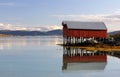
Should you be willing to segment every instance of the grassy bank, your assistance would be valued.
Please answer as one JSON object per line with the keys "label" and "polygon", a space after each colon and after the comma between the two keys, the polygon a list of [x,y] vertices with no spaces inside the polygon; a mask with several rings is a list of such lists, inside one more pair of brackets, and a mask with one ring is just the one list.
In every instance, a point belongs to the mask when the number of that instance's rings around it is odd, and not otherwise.
{"label": "grassy bank", "polygon": [[[120,51],[120,46],[114,46],[102,45],[98,45],[94,46],[65,46],[66,47],[75,47],[88,50],[91,51],[97,51],[95,50],[102,51],[110,51],[108,52],[113,51]],[[64,45],[63,44],[59,44],[59,45],[64,46]]]}
{"label": "grassy bank", "polygon": [[0,37],[8,36],[12,36],[11,35],[5,34],[0,34]]}

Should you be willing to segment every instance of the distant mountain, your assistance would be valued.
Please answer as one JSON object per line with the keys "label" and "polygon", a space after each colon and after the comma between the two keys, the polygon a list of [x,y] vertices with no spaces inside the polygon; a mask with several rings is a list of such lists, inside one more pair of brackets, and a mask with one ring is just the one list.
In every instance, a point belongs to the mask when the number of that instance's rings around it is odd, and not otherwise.
{"label": "distant mountain", "polygon": [[[43,35],[41,36],[48,35],[62,35],[63,31],[62,33],[62,30],[58,29],[57,30],[45,31],[47,32],[39,31],[33,31],[19,30],[0,30],[0,34],[14,35],[17,36],[36,36]],[[112,31],[114,32],[110,32],[107,34],[112,35],[120,34],[120,31]]]}
{"label": "distant mountain", "polygon": [[47,31],[46,34],[51,35],[57,35],[55,34],[59,35],[62,35],[62,30],[53,30],[51,31]]}
{"label": "distant mountain", "polygon": [[0,34],[14,35],[17,36],[33,36],[46,35],[62,35],[62,30],[53,30],[44,32],[40,31],[31,31],[17,30],[13,31],[9,30],[0,30]]}
{"label": "distant mountain", "polygon": [[115,31],[107,33],[110,35],[114,35],[120,33],[120,31]]}
{"label": "distant mountain", "polygon": [[115,32],[111,32],[109,33],[110,37],[112,37],[118,42],[120,42],[120,31],[113,31]]}

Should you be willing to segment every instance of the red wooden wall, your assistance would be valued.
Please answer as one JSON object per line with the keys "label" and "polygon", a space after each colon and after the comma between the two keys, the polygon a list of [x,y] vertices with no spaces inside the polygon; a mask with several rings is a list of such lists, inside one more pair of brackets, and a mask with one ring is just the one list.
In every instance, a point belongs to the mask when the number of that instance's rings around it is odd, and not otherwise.
{"label": "red wooden wall", "polygon": [[107,38],[107,30],[84,30],[80,29],[82,30],[78,29],[68,29],[66,24],[65,26],[64,24],[63,29],[63,36],[72,37],[78,37],[79,38],[80,37],[89,38],[93,37],[98,38]]}
{"label": "red wooden wall", "polygon": [[76,56],[70,57],[66,55],[63,55],[63,61],[67,63],[80,62],[107,62],[107,55],[101,55],[87,56]]}

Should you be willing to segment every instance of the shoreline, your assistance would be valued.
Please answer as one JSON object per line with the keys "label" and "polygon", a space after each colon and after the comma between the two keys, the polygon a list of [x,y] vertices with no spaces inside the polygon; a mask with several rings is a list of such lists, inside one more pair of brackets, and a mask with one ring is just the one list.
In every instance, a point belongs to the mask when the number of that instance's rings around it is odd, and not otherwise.
{"label": "shoreline", "polygon": [[107,51],[111,52],[116,51],[120,51],[120,46],[109,46],[101,45],[103,46],[98,45],[94,46],[74,46],[76,45],[72,46],[66,46],[62,44],[57,44],[65,47],[74,47],[88,50],[89,51],[97,51],[95,50],[102,51]]}

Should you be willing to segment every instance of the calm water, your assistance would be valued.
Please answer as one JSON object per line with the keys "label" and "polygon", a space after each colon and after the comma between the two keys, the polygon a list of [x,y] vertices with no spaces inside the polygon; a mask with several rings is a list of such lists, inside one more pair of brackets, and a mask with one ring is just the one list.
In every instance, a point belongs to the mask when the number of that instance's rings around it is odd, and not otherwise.
{"label": "calm water", "polygon": [[114,77],[119,77],[120,75],[120,61],[119,54],[115,55],[113,55],[117,53],[96,52],[87,51],[75,48],[68,48],[62,47],[56,44],[62,43],[62,37],[58,36],[43,36],[39,37],[39,36],[32,37],[28,36],[24,37],[16,36],[18,37],[0,37],[0,77]]}

